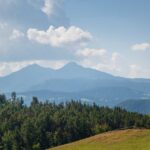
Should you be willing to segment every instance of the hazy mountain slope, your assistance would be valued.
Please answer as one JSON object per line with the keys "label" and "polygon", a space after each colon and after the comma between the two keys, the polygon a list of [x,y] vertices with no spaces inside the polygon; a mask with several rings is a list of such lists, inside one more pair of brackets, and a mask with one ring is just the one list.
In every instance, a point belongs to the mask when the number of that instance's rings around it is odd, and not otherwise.
{"label": "hazy mountain slope", "polygon": [[22,91],[27,90],[27,89],[35,84],[37,84],[46,80],[50,78],[51,74],[55,71],[54,70],[40,67],[41,66],[35,65],[31,65],[29,66],[24,68],[5,77],[1,78],[0,79],[0,90],[6,92],[10,92],[14,90],[15,91]]}
{"label": "hazy mountain slope", "polygon": [[92,103],[94,102],[100,105],[114,106],[123,101],[127,99],[133,98],[139,98],[143,97],[144,93],[127,88],[123,87],[102,87],[98,88],[95,88],[90,90],[82,91],[66,92],[58,91],[46,90],[42,90],[30,91],[22,93],[17,93],[22,96],[25,97],[25,103],[28,104],[30,103],[33,96],[37,96],[40,100],[45,101],[43,100],[48,100],[58,102],[56,103],[62,102],[73,99],[78,100],[80,100],[84,102]]}
{"label": "hazy mountain slope", "polygon": [[135,150],[149,150],[150,146],[150,130],[138,129],[132,129],[130,130],[124,130],[109,132],[101,134],[85,139],[72,143],[61,146],[55,148],[49,149],[52,150]]}
{"label": "hazy mountain slope", "polygon": [[131,79],[113,76],[109,74],[95,70],[87,68],[82,67],[74,63],[70,63],[58,70],[56,70],[54,77],[50,79],[34,86],[30,88],[36,90],[41,90],[45,89],[55,91],[70,92],[83,91],[92,89],[97,88],[104,87],[102,88],[109,87],[121,87],[127,89],[135,90],[135,94],[137,92],[150,93],[150,84],[149,80],[139,79]]}
{"label": "hazy mountain slope", "polygon": [[[54,79],[75,79],[79,78],[82,79],[82,78],[90,80],[93,79],[97,79],[101,78],[103,79],[114,78],[113,76],[106,73],[101,72],[91,69],[84,68],[74,63],[70,63],[58,70],[53,70],[48,68],[44,68],[37,65],[34,65],[28,66],[20,70],[5,77],[0,78],[0,90],[6,92],[11,92],[12,90],[19,91],[27,90],[31,89],[34,85],[38,85],[39,87],[39,83],[43,83],[48,81],[46,80],[50,80],[53,82],[55,82],[57,80],[52,81],[53,78]],[[64,86],[63,88],[65,88]]]}
{"label": "hazy mountain slope", "polygon": [[79,79],[73,78],[75,79],[54,79],[48,80],[40,84],[36,85],[32,87],[31,88],[31,89],[38,90],[46,89],[49,90],[54,91],[69,92],[83,91],[86,90],[93,88],[97,86],[96,81],[97,80],[83,79]]}
{"label": "hazy mountain slope", "polygon": [[136,112],[144,114],[150,114],[150,100],[129,100],[122,102],[119,104],[118,105],[118,106],[124,108],[129,111],[134,112]]}
{"label": "hazy mountain slope", "polygon": [[28,66],[20,70],[5,77],[0,78],[0,91],[5,92],[10,92],[15,91],[19,93],[23,93],[27,94],[33,92],[33,93],[29,95],[38,94],[33,96],[40,96],[40,98],[53,98],[57,97],[58,99],[62,98],[62,100],[67,99],[78,99],[83,98],[98,102],[99,103],[113,105],[127,99],[144,98],[150,98],[150,80],[146,79],[131,79],[114,76],[103,72],[88,68],[85,68],[75,63],[69,63],[60,69],[56,70],[45,68],[35,65]]}
{"label": "hazy mountain slope", "polygon": [[66,65],[62,68],[58,70],[57,69],[57,73],[55,77],[57,78],[64,79],[71,79],[75,78],[88,79],[110,79],[115,78],[114,76],[107,73],[106,73],[99,71],[89,68],[85,68],[75,63],[70,63]]}

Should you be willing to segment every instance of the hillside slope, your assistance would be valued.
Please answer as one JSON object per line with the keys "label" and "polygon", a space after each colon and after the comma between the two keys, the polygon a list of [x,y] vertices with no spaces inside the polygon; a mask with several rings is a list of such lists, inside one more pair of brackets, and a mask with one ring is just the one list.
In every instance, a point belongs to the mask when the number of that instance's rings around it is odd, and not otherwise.
{"label": "hillside slope", "polygon": [[118,106],[127,110],[128,111],[132,112],[136,112],[144,114],[150,114],[150,99],[146,100],[130,100],[124,101],[119,104],[118,105]]}
{"label": "hillside slope", "polygon": [[150,150],[150,130],[140,129],[131,129],[129,130],[125,130],[109,132],[102,134],[97,135],[93,137],[89,138],[76,142],[62,146],[50,149],[51,150],[135,150]]}

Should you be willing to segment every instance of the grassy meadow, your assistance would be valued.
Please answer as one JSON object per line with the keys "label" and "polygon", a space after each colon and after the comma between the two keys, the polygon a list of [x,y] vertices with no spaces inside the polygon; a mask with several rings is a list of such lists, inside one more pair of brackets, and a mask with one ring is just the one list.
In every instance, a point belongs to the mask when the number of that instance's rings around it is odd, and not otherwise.
{"label": "grassy meadow", "polygon": [[101,134],[85,139],[69,144],[68,144],[54,148],[49,149],[52,150],[150,150],[150,130],[142,129],[128,129],[130,130],[126,130],[114,131]]}

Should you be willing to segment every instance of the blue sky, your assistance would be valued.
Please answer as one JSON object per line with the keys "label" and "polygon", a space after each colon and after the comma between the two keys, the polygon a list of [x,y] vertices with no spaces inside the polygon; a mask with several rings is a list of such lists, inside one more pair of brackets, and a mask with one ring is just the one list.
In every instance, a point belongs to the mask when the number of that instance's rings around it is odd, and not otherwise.
{"label": "blue sky", "polygon": [[4,1],[0,0],[0,66],[1,64],[0,72],[0,76],[3,76],[20,69],[30,64],[35,63],[45,67],[55,68],[56,69],[71,61],[74,61],[83,66],[93,68],[116,75],[128,77],[133,77],[150,78],[150,31],[149,29],[150,25],[150,0],[124,0],[126,1],[118,0],[6,0]]}

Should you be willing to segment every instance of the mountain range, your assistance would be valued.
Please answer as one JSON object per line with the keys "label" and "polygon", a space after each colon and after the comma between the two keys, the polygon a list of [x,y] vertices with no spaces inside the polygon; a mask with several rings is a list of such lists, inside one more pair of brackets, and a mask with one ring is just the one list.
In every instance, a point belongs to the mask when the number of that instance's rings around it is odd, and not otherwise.
{"label": "mountain range", "polygon": [[113,106],[125,100],[132,99],[144,99],[150,97],[150,79],[133,79],[115,76],[110,74],[89,68],[85,68],[73,62],[72,62],[57,70],[55,70],[48,68],[44,68],[38,65],[30,65],[22,69],[7,76],[0,78],[0,91],[4,93],[10,93],[15,90],[19,95],[24,96],[25,100],[30,100],[32,96],[36,96],[43,100],[47,100],[45,99],[52,100],[58,102],[64,101],[72,99],[76,99],[86,101],[91,103],[95,102],[102,105],[106,105]]}

